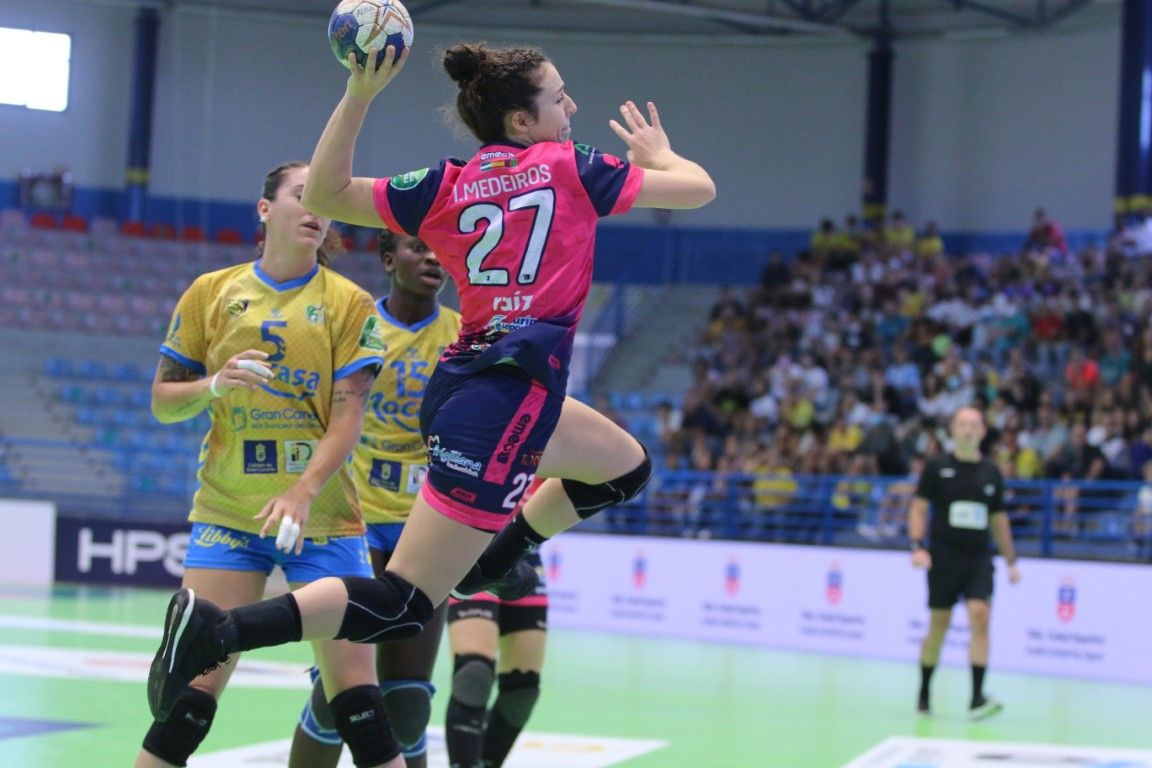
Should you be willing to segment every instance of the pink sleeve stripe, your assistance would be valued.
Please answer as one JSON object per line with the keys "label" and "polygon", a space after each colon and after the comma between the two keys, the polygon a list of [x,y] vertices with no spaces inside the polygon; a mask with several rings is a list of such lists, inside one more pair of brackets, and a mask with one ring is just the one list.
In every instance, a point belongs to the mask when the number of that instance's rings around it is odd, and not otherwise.
{"label": "pink sleeve stripe", "polygon": [[644,169],[633,164],[629,169],[628,176],[612,210],[609,215],[623,214],[629,211],[640,191],[644,177]]}

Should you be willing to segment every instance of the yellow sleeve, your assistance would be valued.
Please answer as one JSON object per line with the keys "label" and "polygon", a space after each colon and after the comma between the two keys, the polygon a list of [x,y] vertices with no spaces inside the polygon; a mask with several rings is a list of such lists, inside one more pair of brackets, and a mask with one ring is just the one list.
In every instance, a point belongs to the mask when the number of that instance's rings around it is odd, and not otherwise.
{"label": "yellow sleeve", "polygon": [[383,355],[386,348],[382,333],[383,320],[377,312],[371,296],[359,288],[350,290],[345,298],[346,318],[337,331],[334,327],[333,350],[333,380],[339,380],[366,366],[376,366],[377,370],[383,366]]}
{"label": "yellow sleeve", "polygon": [[207,313],[205,305],[210,295],[206,279],[201,277],[196,279],[180,298],[174,310],[167,335],[161,347],[161,354],[171,358],[185,367],[206,376],[207,340]]}

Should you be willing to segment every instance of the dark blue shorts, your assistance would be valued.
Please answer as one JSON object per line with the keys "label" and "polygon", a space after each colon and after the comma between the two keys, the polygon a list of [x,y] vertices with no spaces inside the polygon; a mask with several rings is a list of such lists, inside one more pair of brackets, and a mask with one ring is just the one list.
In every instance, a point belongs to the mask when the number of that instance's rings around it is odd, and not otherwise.
{"label": "dark blue shorts", "polygon": [[556,427],[564,400],[563,396],[552,393],[517,367],[499,364],[474,374],[460,375],[437,369],[433,374],[424,395],[421,412],[421,429],[428,448],[428,475],[420,494],[431,506],[452,519],[481,530],[495,531],[501,528],[533,480],[543,452]]}

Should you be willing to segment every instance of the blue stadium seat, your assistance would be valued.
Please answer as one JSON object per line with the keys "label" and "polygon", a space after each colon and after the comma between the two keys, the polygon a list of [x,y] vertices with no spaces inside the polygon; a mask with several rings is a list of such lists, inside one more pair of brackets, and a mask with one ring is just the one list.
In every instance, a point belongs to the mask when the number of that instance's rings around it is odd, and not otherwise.
{"label": "blue stadium seat", "polygon": [[76,369],[76,375],[93,380],[100,380],[107,378],[107,370],[105,365],[101,360],[86,359],[78,362]]}
{"label": "blue stadium seat", "polygon": [[73,369],[71,361],[66,358],[60,357],[50,357],[44,361],[43,373],[47,376],[54,378],[65,378],[73,375]]}

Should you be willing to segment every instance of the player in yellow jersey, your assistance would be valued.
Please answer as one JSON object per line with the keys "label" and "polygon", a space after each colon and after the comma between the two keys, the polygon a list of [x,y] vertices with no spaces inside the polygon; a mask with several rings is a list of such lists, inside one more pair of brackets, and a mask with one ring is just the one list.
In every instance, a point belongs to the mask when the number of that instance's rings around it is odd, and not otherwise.
{"label": "player in yellow jersey", "polygon": [[[267,237],[257,261],[204,274],[178,300],[152,388],[152,411],[162,423],[184,421],[208,409],[212,424],[201,446],[197,488],[190,517],[193,527],[185,562],[184,586],[224,604],[239,605],[261,598],[272,567],[280,564],[293,587],[327,576],[370,576],[371,568],[358,499],[348,459],[360,434],[372,384],[383,363],[382,321],[369,295],[351,281],[320,265],[340,239],[329,233],[329,220],[304,210],[299,199],[309,172],[306,164],[294,163],[275,168],[267,177],[257,209]],[[136,761],[137,768],[184,766],[207,733],[238,656],[199,676],[184,690],[169,719],[152,723]],[[377,689],[373,649],[346,641],[322,641],[312,644],[335,711],[365,688]]]}
{"label": "player in yellow jersey", "polygon": [[[368,539],[374,570],[383,573],[427,471],[427,451],[419,430],[419,411],[425,386],[445,347],[456,340],[461,326],[460,315],[436,300],[447,278],[434,252],[419,238],[382,231],[380,238],[380,257],[385,272],[392,280],[388,296],[377,301],[386,347],[383,370],[374,384],[364,430],[352,460],[368,533]],[[377,669],[390,721],[409,768],[424,768],[427,764],[425,730],[430,716],[433,687],[430,680],[443,628],[446,606],[442,604],[422,631],[413,638],[377,646]],[[331,768],[337,765],[343,740],[335,728],[322,684],[316,679],[313,692],[301,714],[289,761],[290,768]]]}

